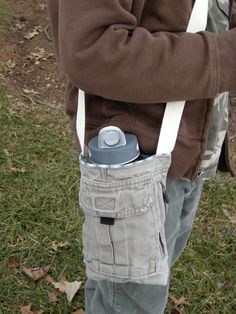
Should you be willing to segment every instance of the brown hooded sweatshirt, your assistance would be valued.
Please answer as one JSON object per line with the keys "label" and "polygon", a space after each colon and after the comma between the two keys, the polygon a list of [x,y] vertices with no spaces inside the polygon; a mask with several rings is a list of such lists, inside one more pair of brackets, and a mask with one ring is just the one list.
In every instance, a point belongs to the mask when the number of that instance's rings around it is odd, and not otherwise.
{"label": "brown hooded sweatshirt", "polygon": [[[142,151],[147,154],[154,154],[156,147],[166,101],[187,100],[175,148],[172,155],[173,161],[168,175],[174,178],[184,178],[194,179],[205,151],[213,98],[219,93],[235,89],[236,79],[236,27],[220,35],[207,32],[202,32],[195,34],[185,33],[194,2],[189,0],[79,0],[48,0],[48,8],[57,59],[68,81],[66,93],[66,112],[71,117],[73,129],[77,107],[77,91],[78,87],[86,92],[86,142],[96,135],[101,128],[108,125],[114,125],[119,127],[124,131],[136,134]],[[236,7],[235,2],[231,1],[231,14],[232,27],[234,27]]]}

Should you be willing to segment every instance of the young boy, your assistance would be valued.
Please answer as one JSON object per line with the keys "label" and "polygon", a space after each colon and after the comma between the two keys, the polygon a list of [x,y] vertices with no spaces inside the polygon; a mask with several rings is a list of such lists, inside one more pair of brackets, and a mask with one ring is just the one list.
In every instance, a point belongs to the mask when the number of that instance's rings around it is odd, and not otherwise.
{"label": "young boy", "polygon": [[[66,102],[66,112],[70,116],[73,129],[75,129],[78,87],[86,92],[86,143],[97,134],[102,127],[112,125],[120,127],[123,131],[136,134],[143,154],[153,155],[155,151],[166,101],[187,100],[180,127],[176,145],[172,155],[172,163],[168,174],[167,187],[169,198],[168,211],[166,217],[165,227],[170,269],[183,250],[189,237],[201,193],[204,180],[215,175],[227,127],[228,115],[228,91],[233,90],[236,83],[236,36],[235,21],[236,5],[235,1],[221,0],[210,0],[207,31],[195,34],[185,33],[194,1],[136,0],[48,0],[49,14],[57,59],[67,79]],[[88,278],[86,286],[86,313],[99,314],[121,313],[126,314],[163,313],[168,299],[168,286],[148,285],[132,283],[114,283],[104,280],[98,282]]]}

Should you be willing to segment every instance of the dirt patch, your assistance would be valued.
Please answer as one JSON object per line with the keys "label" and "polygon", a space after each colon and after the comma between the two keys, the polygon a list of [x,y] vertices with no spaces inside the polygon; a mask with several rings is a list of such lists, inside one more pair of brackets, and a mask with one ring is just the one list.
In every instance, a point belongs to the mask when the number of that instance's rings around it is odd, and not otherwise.
{"label": "dirt patch", "polygon": [[8,91],[14,95],[16,102],[21,101],[25,103],[30,103],[34,105],[43,105],[55,108],[63,106],[64,90],[64,81],[63,76],[58,69],[53,52],[53,47],[50,33],[49,22],[47,18],[46,4],[45,1],[34,0],[22,1],[9,0],[6,2],[14,8],[13,18],[8,26],[8,29],[4,38],[1,38],[0,49],[0,59],[2,64],[1,69],[1,82],[6,86]]}

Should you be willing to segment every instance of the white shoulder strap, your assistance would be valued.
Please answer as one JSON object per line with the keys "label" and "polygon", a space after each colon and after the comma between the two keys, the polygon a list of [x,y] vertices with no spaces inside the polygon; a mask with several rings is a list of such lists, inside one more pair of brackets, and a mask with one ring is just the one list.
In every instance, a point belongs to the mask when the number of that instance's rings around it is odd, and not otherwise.
{"label": "white shoulder strap", "polygon": [[79,140],[81,151],[82,156],[84,156],[85,144],[85,92],[80,89],[78,89],[78,102],[76,120],[76,127],[77,135]]}
{"label": "white shoulder strap", "polygon": [[[158,143],[157,148],[157,154],[170,154],[174,148],[182,115],[185,105],[185,101],[178,101],[176,102],[171,102],[167,103],[165,112],[162,124]],[[193,8],[188,27],[186,32],[192,32],[192,33],[205,30],[207,22],[208,8],[208,0],[196,0]],[[81,148],[81,152],[84,156],[85,148],[85,93],[80,88],[78,91],[78,102],[76,120],[76,129],[79,141]]]}
{"label": "white shoulder strap", "polygon": [[[185,104],[185,101],[178,101],[174,102],[167,102],[163,119],[158,142],[156,154],[170,154],[174,149],[182,116]],[[187,29],[187,32],[193,33],[205,30],[207,24],[208,8],[208,0],[196,0],[194,5]]]}

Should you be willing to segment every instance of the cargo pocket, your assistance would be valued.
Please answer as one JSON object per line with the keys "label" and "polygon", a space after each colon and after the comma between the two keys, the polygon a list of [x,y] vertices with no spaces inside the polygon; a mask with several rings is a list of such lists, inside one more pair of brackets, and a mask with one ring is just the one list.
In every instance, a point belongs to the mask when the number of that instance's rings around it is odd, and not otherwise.
{"label": "cargo pocket", "polygon": [[139,282],[139,279],[145,278],[161,272],[163,261],[166,255],[166,245],[163,239],[164,218],[165,214],[162,184],[158,181],[154,180],[155,176],[152,174],[149,175],[130,179],[108,182],[92,181],[82,177],[80,185],[80,205],[84,212],[85,216],[85,220],[83,226],[83,235],[84,257],[86,265],[89,269],[89,273],[94,275],[94,278],[108,279],[121,282],[130,281]]}

